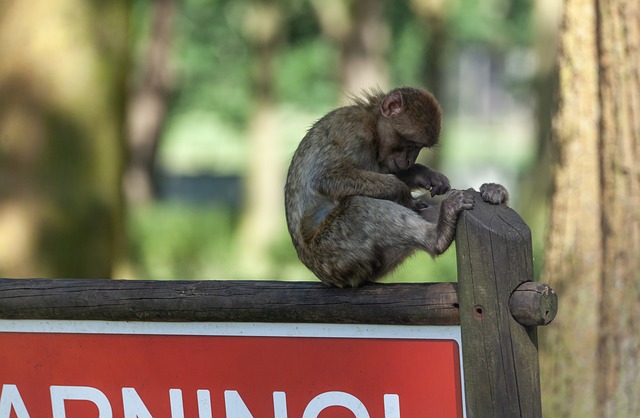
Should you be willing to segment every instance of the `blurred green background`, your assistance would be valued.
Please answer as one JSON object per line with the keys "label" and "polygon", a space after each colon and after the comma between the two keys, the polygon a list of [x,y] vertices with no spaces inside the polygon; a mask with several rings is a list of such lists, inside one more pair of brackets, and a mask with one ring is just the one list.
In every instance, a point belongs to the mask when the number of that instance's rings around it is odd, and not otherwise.
{"label": "blurred green background", "polygon": [[[443,107],[442,143],[434,150],[422,151],[421,160],[445,173],[455,189],[478,188],[483,182],[502,182],[511,192],[511,204],[533,228],[535,253],[540,252],[550,178],[545,168],[550,122],[559,10],[557,2],[518,0],[419,0],[403,1],[381,0],[137,0],[112,2],[53,0],[34,2],[29,9],[9,0],[0,6],[0,48],[0,113],[0,275],[7,277],[104,277],[150,279],[249,279],[316,280],[297,259],[285,227],[283,201],[284,180],[291,155],[308,128],[324,114],[371,87],[419,86],[433,91]],[[385,281],[437,281],[456,280],[454,247],[434,262],[425,254],[417,254]],[[112,184],[93,207],[73,212],[96,193],[85,192],[104,180]],[[98,136],[107,124],[86,113],[93,109],[112,116],[110,136]],[[78,97],[73,111],[55,97],[71,92]],[[72,125],[81,119],[85,130],[74,140]],[[75,88],[69,83],[87,76],[87,84]],[[100,211],[112,213],[101,229]],[[28,208],[48,206],[52,209],[32,214]],[[51,168],[32,179],[31,174],[52,163]],[[90,181],[95,171],[114,172]],[[74,235],[67,230],[83,225]]]}

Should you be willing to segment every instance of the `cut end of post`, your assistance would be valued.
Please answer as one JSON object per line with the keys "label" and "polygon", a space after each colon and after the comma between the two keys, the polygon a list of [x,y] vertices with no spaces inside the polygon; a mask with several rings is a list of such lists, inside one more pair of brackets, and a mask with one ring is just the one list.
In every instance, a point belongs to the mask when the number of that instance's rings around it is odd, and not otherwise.
{"label": "cut end of post", "polygon": [[557,313],[558,307],[558,300],[557,295],[553,289],[548,285],[544,283],[534,282],[525,282],[516,288],[510,298],[509,303],[509,309],[514,319],[523,326],[536,326],[547,325],[552,322]]}

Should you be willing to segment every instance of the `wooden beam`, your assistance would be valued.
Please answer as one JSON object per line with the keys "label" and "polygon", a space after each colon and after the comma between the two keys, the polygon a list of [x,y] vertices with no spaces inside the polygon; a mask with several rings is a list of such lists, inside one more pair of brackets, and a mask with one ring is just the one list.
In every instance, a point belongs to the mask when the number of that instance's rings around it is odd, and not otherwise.
{"label": "wooden beam", "polygon": [[558,300],[557,295],[553,289],[547,284],[538,282],[525,282],[516,289],[512,294],[509,301],[509,308],[512,315],[519,324],[526,326],[536,326],[547,325],[555,318],[558,308]]}
{"label": "wooden beam", "polygon": [[370,284],[358,289],[336,289],[312,282],[243,281],[149,281],[50,279],[0,279],[0,319],[58,319],[136,321],[288,322],[387,324],[414,325],[459,325],[456,283],[387,284]]}

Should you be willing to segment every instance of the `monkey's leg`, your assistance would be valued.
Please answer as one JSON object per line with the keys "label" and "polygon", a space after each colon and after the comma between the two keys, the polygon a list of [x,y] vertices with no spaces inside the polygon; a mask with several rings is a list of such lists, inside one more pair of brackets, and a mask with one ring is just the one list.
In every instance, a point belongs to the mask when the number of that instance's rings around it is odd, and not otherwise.
{"label": "monkey's leg", "polygon": [[[340,287],[356,287],[369,281],[378,279],[391,271],[416,249],[430,251],[435,246],[441,245],[437,224],[429,222],[413,211],[391,201],[376,199],[360,196],[354,196],[340,200],[340,204],[334,208],[320,225],[318,232],[310,244],[303,261],[324,283]],[[447,245],[451,245],[452,236]]]}

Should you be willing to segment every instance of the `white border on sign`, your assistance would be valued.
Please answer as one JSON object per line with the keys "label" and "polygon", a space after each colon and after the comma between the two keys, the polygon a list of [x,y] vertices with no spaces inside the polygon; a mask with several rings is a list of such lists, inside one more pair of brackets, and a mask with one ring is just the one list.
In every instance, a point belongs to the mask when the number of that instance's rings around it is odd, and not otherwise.
{"label": "white border on sign", "polygon": [[466,418],[466,408],[461,333],[460,326],[425,326],[341,324],[293,323],[186,322],[140,322],[61,320],[0,320],[0,332],[23,333],[66,333],[99,334],[145,335],[226,336],[327,338],[398,339],[437,340],[455,340],[458,344],[463,417]]}
{"label": "white border on sign", "polygon": [[0,332],[64,333],[154,335],[193,335],[216,336],[259,336],[292,337],[347,338],[386,338],[456,340],[460,345],[460,326],[414,326],[346,324],[290,323],[194,322],[138,322],[63,320],[0,320]]}

